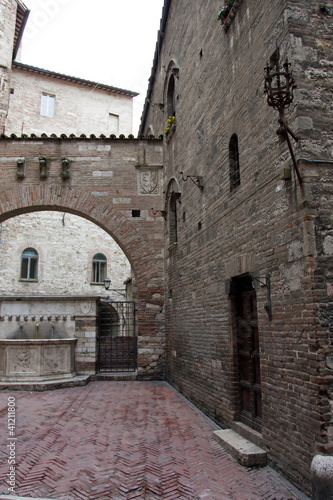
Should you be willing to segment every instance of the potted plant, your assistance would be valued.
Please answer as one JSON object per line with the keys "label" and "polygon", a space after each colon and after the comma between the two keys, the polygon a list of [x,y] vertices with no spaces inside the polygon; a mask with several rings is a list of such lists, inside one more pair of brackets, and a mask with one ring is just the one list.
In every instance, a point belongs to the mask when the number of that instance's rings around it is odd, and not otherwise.
{"label": "potted plant", "polygon": [[235,2],[235,0],[224,0],[224,6],[218,15],[218,20],[220,20],[222,24],[223,24],[229,13],[232,7]]}
{"label": "potted plant", "polygon": [[175,116],[169,116],[168,120],[167,118],[166,126],[164,130],[164,133],[167,137],[170,132],[170,131],[173,127],[174,123],[175,125],[176,120]]}

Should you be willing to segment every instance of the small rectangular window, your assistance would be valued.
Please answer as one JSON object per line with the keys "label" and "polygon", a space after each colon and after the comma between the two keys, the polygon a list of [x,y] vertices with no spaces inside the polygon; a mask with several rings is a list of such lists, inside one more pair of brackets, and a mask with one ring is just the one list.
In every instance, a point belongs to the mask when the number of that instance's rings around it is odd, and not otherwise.
{"label": "small rectangular window", "polygon": [[109,121],[108,125],[109,133],[112,134],[118,135],[119,131],[119,115],[111,113],[109,113]]}
{"label": "small rectangular window", "polygon": [[41,115],[43,116],[54,117],[54,112],[55,96],[53,95],[43,93],[41,97]]}

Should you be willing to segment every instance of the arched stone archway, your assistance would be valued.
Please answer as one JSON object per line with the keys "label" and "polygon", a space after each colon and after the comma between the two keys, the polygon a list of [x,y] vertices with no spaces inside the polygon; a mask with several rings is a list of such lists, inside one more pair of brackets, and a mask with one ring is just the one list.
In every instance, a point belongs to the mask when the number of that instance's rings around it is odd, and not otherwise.
{"label": "arched stone archway", "polygon": [[[137,309],[138,329],[138,375],[142,377],[159,377],[163,375],[165,350],[164,327],[164,276],[162,255],[163,241],[163,219],[154,214],[163,207],[158,204],[162,196],[162,188],[157,195],[146,197],[141,194],[138,185],[142,169],[160,164],[156,159],[156,150],[161,159],[161,149],[158,141],[146,141],[117,141],[110,146],[106,145],[104,141],[85,141],[63,142],[48,140],[38,143],[38,149],[34,143],[17,140],[5,140],[1,142],[0,169],[4,181],[0,187],[0,222],[23,213],[48,210],[68,212],[86,218],[99,226],[115,239],[129,260],[136,278],[138,297]],[[63,148],[72,163],[71,179],[66,183],[59,175],[59,160],[64,155]],[[38,158],[41,153],[51,157],[49,178],[43,180],[39,174]],[[25,157],[29,165],[28,175],[23,180],[16,177],[16,164],[19,157]],[[138,219],[131,218],[132,210],[139,208],[143,212],[142,207],[147,207],[145,217]],[[112,153],[116,157],[123,155],[124,159],[120,162],[112,162]],[[81,156],[89,148],[95,152],[89,154],[89,163],[86,156]],[[99,196],[108,189],[108,196]]]}
{"label": "arched stone archway", "polygon": [[[144,283],[151,278],[154,278],[154,269],[151,265],[152,252],[149,242],[145,240],[139,232],[119,211],[88,193],[71,188],[47,186],[32,186],[26,187],[18,186],[13,189],[0,192],[0,222],[12,217],[28,212],[53,210],[72,213],[83,217],[95,223],[113,237],[123,250],[130,262],[137,280],[144,288]],[[146,275],[148,270],[150,275]]]}

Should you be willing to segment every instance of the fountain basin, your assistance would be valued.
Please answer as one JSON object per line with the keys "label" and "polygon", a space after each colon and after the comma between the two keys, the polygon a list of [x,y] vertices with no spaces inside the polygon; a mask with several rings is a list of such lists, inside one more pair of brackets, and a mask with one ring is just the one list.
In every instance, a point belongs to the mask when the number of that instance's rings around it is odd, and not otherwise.
{"label": "fountain basin", "polygon": [[0,339],[0,382],[35,382],[71,378],[75,376],[74,365],[74,349],[77,338],[60,338],[58,339]]}

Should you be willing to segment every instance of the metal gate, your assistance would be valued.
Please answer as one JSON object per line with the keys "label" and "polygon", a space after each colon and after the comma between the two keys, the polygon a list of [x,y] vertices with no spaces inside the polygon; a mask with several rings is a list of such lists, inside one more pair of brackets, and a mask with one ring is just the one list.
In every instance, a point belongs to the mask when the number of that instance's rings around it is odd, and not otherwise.
{"label": "metal gate", "polygon": [[136,370],[137,358],[135,312],[135,302],[129,301],[114,301],[102,300],[99,302],[98,327],[98,372],[131,372]]}

